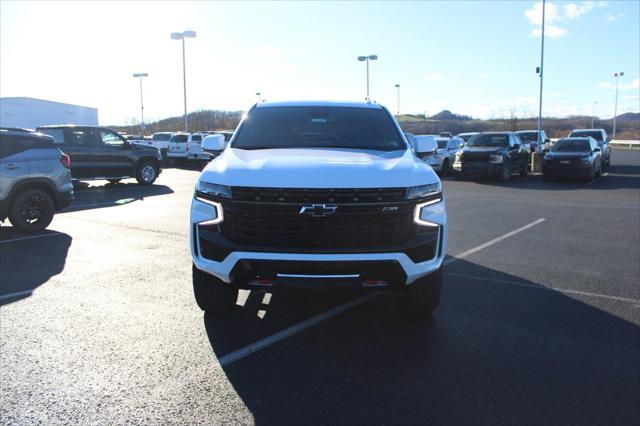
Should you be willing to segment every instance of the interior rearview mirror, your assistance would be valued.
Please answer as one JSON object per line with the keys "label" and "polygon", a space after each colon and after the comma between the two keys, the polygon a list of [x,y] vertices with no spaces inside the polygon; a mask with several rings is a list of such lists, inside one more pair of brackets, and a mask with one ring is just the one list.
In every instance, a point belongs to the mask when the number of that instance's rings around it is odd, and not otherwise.
{"label": "interior rearview mirror", "polygon": [[202,143],[202,148],[205,152],[214,153],[224,150],[225,144],[224,136],[219,134],[215,134],[213,135],[209,135],[205,137]]}
{"label": "interior rearview mirror", "polygon": [[434,137],[425,135],[415,135],[415,151],[420,157],[431,155],[436,153],[437,149],[437,143]]}

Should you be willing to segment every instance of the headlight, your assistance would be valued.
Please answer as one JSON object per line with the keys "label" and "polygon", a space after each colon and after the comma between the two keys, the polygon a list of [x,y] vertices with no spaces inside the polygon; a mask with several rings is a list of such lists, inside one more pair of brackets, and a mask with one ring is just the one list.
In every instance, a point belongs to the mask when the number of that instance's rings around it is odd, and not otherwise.
{"label": "headlight", "polygon": [[501,155],[490,155],[489,157],[490,163],[495,164],[500,164],[504,162],[504,157]]}
{"label": "headlight", "polygon": [[201,193],[216,197],[227,198],[232,198],[231,188],[227,186],[221,185],[205,182],[199,180],[196,186],[196,191]]}
{"label": "headlight", "polygon": [[437,194],[441,192],[441,186],[439,182],[430,184],[413,187],[408,188],[406,194],[406,198],[407,200],[423,198]]}
{"label": "headlight", "polygon": [[414,215],[414,222],[420,226],[438,227],[446,215],[443,198],[439,196],[438,198],[416,205]]}

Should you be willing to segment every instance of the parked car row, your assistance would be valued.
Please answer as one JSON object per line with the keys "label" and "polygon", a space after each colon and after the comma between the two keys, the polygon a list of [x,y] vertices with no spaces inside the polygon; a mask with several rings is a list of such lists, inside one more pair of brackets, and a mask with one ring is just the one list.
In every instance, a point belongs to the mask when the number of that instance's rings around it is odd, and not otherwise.
{"label": "parked car row", "polygon": [[[453,172],[458,179],[467,179],[481,177],[497,177],[504,182],[509,181],[514,174],[527,175],[533,154],[544,155],[543,171],[547,181],[560,177],[575,177],[591,181],[601,176],[610,164],[610,149],[606,132],[602,129],[573,130],[568,138],[560,139],[554,146],[544,131],[530,130],[510,132],[461,133],[454,137],[447,137],[442,133],[438,135],[421,135],[405,134],[415,148],[415,141],[425,137],[434,139],[438,146],[436,153],[422,157],[437,173],[444,177]],[[573,151],[566,151],[570,148],[577,148]],[[573,157],[581,159],[573,161]],[[595,148],[590,146],[595,143]]]}
{"label": "parked car row", "polygon": [[134,139],[128,138],[132,144],[153,146],[159,149],[164,159],[181,160],[190,160],[194,161],[207,162],[211,160],[213,156],[203,151],[201,146],[203,138],[210,134],[222,134],[228,142],[233,134],[232,131],[205,131],[192,133],[186,132],[158,132],[153,134],[150,139],[144,139],[140,138]]}

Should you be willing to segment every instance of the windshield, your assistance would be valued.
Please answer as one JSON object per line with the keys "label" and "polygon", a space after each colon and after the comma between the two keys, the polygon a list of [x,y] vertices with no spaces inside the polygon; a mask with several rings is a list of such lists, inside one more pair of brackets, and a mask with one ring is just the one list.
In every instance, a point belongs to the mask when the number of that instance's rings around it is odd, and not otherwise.
{"label": "windshield", "polygon": [[585,137],[592,137],[597,141],[603,141],[602,134],[600,131],[589,131],[585,130],[583,131],[575,131],[571,132],[570,137],[574,137],[578,136]]}
{"label": "windshield", "polygon": [[171,136],[171,134],[167,133],[163,133],[159,134],[155,134],[152,136],[152,140],[155,141],[166,141],[170,140]]}
{"label": "windshield", "polygon": [[535,132],[518,132],[517,134],[522,142],[527,143],[533,142],[537,142],[538,141],[538,137],[537,132],[533,131]]}
{"label": "windshield", "polygon": [[188,135],[186,134],[176,134],[178,135],[174,135],[170,138],[170,142],[187,142],[188,140]]}
{"label": "windshield", "polygon": [[446,148],[448,140],[437,140],[437,143],[438,149],[442,149]]}
{"label": "windshield", "polygon": [[248,117],[243,121],[231,147],[244,149],[297,148],[305,147],[367,149],[384,151],[405,150],[406,145],[387,113],[383,109],[343,107],[265,107],[253,109]]}
{"label": "windshield", "polygon": [[552,152],[589,152],[591,149],[590,142],[586,139],[565,139],[557,142],[552,148]]}
{"label": "windshield", "polygon": [[505,134],[479,134],[471,137],[467,143],[467,146],[472,147],[507,147],[509,144],[509,135]]}

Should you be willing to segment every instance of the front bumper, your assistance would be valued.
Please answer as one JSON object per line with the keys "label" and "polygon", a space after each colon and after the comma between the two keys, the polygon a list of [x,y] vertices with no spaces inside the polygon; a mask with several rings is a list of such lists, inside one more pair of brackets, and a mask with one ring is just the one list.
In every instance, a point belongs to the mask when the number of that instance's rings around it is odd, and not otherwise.
{"label": "front bumper", "polygon": [[502,172],[503,164],[497,164],[481,161],[465,161],[461,162],[459,161],[453,163],[453,171],[468,177],[488,177],[498,175]]}
{"label": "front bumper", "polygon": [[421,250],[419,237],[412,245],[402,247],[371,249],[355,253],[282,251],[275,248],[271,252],[262,247],[258,250],[235,247],[216,232],[201,230],[197,224],[223,216],[218,214],[215,206],[201,202],[194,198],[192,202],[190,221],[190,248],[193,262],[197,268],[216,277],[222,281],[244,287],[248,277],[257,272],[267,276],[286,279],[280,281],[307,283],[311,281],[331,282],[337,275],[341,282],[350,277],[354,280],[366,281],[387,280],[407,286],[420,278],[434,272],[440,268],[446,254],[447,242],[447,227],[445,201],[426,207],[418,206],[417,219],[424,220],[437,226],[438,230],[433,252],[426,260],[416,261],[415,251]]}
{"label": "front bumper", "polygon": [[587,178],[591,177],[592,173],[592,165],[573,167],[555,167],[548,164],[543,164],[543,175],[550,177],[581,178]]}

